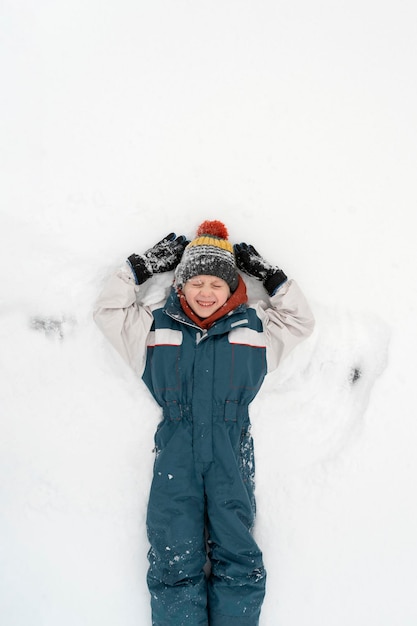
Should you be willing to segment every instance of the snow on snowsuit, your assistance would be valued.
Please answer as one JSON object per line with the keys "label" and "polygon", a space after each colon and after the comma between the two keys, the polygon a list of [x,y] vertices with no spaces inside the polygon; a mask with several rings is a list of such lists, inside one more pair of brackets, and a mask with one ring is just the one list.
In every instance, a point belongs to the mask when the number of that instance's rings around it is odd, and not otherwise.
{"label": "snow on snowsuit", "polygon": [[[311,312],[295,281],[288,280],[270,300],[270,305],[260,301],[253,306],[241,305],[206,330],[197,327],[183,312],[176,292],[173,287],[166,303],[153,308],[137,305],[136,292],[138,288],[126,273],[120,272],[111,278],[98,300],[95,315],[96,322],[118,351],[143,379],[162,410],[163,418],[156,431],[154,473],[148,505],[147,525],[150,544],[148,582],[151,597],[153,625],[158,626],[257,626],[264,595],[266,576],[261,552],[252,535],[255,512],[254,485],[254,460],[248,406],[257,393],[267,372],[276,368],[281,360],[294,346],[311,333],[314,324]],[[208,550],[211,567],[210,577],[204,573]]]}

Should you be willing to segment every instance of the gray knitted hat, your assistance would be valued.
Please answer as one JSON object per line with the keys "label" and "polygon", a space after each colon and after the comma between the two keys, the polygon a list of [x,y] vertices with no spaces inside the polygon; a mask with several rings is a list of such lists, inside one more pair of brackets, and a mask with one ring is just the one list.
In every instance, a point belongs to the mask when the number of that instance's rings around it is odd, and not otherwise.
{"label": "gray knitted hat", "polygon": [[180,289],[191,278],[198,275],[211,275],[219,277],[227,282],[232,292],[235,291],[238,285],[238,273],[232,244],[227,240],[228,232],[226,228],[222,222],[215,220],[213,221],[205,221],[198,227],[196,239],[192,240],[185,250],[181,260],[175,271],[175,280],[176,284]]}

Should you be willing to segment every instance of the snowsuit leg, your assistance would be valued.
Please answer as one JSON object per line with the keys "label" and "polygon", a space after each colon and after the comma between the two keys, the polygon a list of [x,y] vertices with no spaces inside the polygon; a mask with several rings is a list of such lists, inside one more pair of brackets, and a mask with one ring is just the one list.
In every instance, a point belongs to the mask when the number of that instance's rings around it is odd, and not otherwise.
{"label": "snowsuit leg", "polygon": [[[151,598],[153,626],[257,626],[265,591],[266,576],[261,553],[251,533],[255,517],[253,445],[249,430],[249,419],[245,409],[243,415],[227,423],[221,415],[213,420],[213,457],[211,463],[198,460],[192,422],[184,417],[177,421],[165,417],[155,436],[157,447],[153,481],[149,500],[147,524],[150,544],[148,582]],[[204,570],[207,557],[205,527],[208,532],[208,545],[211,564],[211,573],[208,582]]]}
{"label": "snowsuit leg", "polygon": [[173,420],[166,417],[161,423],[155,436],[155,441],[157,446],[153,480],[149,499],[147,520],[148,536],[151,546],[148,556],[149,566],[147,581],[151,596],[152,618],[152,626],[208,626],[207,603],[207,579],[203,569],[207,559],[206,545],[204,533],[205,523],[205,502],[203,478],[196,472],[193,455],[192,438],[192,425],[187,419]]}
{"label": "snowsuit leg", "polygon": [[209,626],[257,626],[265,593],[266,574],[263,564],[262,554],[252,535],[255,513],[254,484],[254,463],[253,444],[249,429],[249,418],[243,424],[239,421],[229,425],[219,422],[214,425],[214,447],[215,461],[205,476],[205,485],[207,497],[209,552],[212,568],[208,589],[209,609]]}

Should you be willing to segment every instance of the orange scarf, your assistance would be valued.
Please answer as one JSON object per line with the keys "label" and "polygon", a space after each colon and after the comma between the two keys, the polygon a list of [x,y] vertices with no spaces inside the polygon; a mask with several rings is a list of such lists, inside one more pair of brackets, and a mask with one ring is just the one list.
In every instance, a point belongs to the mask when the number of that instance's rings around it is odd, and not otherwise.
{"label": "orange scarf", "polygon": [[178,290],[178,295],[181,306],[187,317],[201,328],[206,329],[210,328],[214,323],[216,321],[227,314],[232,311],[240,305],[246,303],[248,299],[247,297],[246,286],[240,274],[238,277],[238,286],[225,303],[220,308],[207,318],[200,318],[191,308],[186,300],[185,296],[181,290]]}

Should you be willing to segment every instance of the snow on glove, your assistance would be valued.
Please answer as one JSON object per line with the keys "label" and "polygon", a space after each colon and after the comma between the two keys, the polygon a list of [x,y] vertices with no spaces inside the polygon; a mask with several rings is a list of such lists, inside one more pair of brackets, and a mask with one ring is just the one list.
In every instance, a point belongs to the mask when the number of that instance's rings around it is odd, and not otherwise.
{"label": "snow on glove", "polygon": [[273,266],[262,257],[252,245],[244,243],[234,245],[235,254],[237,267],[242,271],[255,278],[262,281],[266,290],[271,297],[277,288],[288,279],[283,271],[277,267]]}
{"label": "snow on glove", "polygon": [[128,257],[128,261],[135,275],[137,284],[142,284],[155,273],[161,273],[172,270],[178,265],[188,241],[183,235],[177,237],[175,233],[170,233],[142,255],[133,254]]}

